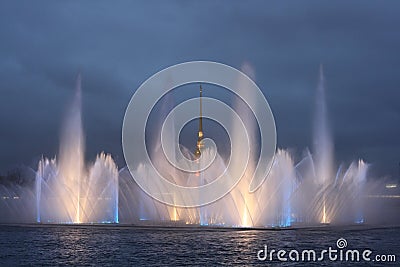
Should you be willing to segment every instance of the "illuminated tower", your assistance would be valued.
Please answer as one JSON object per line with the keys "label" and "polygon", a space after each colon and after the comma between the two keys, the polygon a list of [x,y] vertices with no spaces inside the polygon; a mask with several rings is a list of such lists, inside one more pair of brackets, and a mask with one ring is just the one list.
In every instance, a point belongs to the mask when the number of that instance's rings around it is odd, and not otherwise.
{"label": "illuminated tower", "polygon": [[[199,90],[200,95],[199,104],[200,104],[199,113],[199,122],[198,137],[196,147],[194,154],[195,159],[200,168],[201,166],[201,160],[200,162],[201,151],[203,147],[203,142],[202,115],[202,87],[200,84],[200,92]],[[200,225],[209,225],[207,207],[203,206],[199,208],[199,221]],[[199,171],[198,170],[195,174],[199,179],[199,184],[204,186],[205,182],[204,175]],[[202,198],[202,196],[201,195],[200,198],[200,202]]]}
{"label": "illuminated tower", "polygon": [[199,159],[201,155],[201,149],[203,146],[202,141],[203,137],[202,122],[202,87],[200,84],[200,112],[199,121],[198,138],[195,153],[194,152],[195,159]]}

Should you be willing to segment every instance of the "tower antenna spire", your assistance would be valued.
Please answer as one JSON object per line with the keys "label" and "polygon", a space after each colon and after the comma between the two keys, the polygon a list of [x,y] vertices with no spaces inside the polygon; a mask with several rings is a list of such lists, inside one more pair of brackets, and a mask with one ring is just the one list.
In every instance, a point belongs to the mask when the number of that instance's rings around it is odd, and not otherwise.
{"label": "tower antenna spire", "polygon": [[194,155],[196,159],[200,158],[201,154],[201,149],[203,146],[202,141],[203,137],[202,120],[202,87],[200,83],[199,95],[200,94],[199,100],[200,102],[200,106],[199,113],[200,113],[199,117],[199,121],[198,138],[195,153]]}

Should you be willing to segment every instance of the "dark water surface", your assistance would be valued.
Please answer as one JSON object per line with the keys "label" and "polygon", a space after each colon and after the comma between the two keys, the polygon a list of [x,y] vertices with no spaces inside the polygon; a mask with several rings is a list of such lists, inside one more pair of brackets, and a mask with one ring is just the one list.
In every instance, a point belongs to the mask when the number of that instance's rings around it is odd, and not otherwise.
{"label": "dark water surface", "polygon": [[[328,227],[309,229],[283,230],[235,230],[192,228],[154,228],[110,226],[46,226],[22,225],[8,226],[2,225],[0,229],[0,266],[34,265],[39,266],[76,265],[81,266],[167,266],[197,265],[201,266],[232,265],[290,266],[301,265],[328,266],[332,265],[365,266],[369,265],[382,266],[400,266],[400,228],[396,227],[385,228],[361,227]],[[372,252],[370,262],[360,261],[361,262],[330,261],[327,254],[323,262],[297,262],[293,261],[279,262],[275,253],[272,260],[259,261],[256,253],[267,245],[269,251],[273,249],[277,251],[282,249],[287,251],[286,258],[291,250],[295,249],[300,251],[313,248],[320,256],[320,251],[330,248],[337,249],[336,241],[340,238],[345,238],[348,246],[342,250],[357,249],[361,252],[369,248]],[[396,256],[396,262],[378,263],[374,257],[378,255],[385,255],[392,254]]]}

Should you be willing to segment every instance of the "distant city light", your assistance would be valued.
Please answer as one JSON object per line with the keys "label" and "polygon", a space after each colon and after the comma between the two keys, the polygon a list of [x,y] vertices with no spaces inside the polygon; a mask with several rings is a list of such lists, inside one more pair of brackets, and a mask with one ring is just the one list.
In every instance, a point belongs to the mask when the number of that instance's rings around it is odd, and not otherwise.
{"label": "distant city light", "polygon": [[369,195],[366,197],[371,198],[400,198],[400,195]]}

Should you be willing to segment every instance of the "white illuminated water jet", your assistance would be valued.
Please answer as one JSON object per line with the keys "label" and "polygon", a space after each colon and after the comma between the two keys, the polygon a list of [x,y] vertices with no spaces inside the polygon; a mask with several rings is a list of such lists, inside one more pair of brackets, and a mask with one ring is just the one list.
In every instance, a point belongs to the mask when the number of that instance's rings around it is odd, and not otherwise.
{"label": "white illuminated water jet", "polygon": [[[317,183],[323,188],[329,185],[334,178],[333,175],[333,144],[327,121],[327,110],[325,98],[325,90],[322,64],[320,67],[320,80],[317,88],[315,117],[314,130],[314,164]],[[320,223],[329,223],[331,219],[327,211],[327,196],[323,195],[322,198],[322,209]]]}
{"label": "white illuminated water jet", "polygon": [[97,156],[95,163],[86,170],[84,155],[84,138],[82,126],[81,109],[81,79],[79,74],[77,81],[75,98],[68,112],[62,132],[58,158],[53,160],[43,159],[39,162],[39,166],[36,178],[36,206],[37,214],[36,218],[37,222],[70,223],[109,222],[118,223],[118,170],[110,155],[101,154]]}

